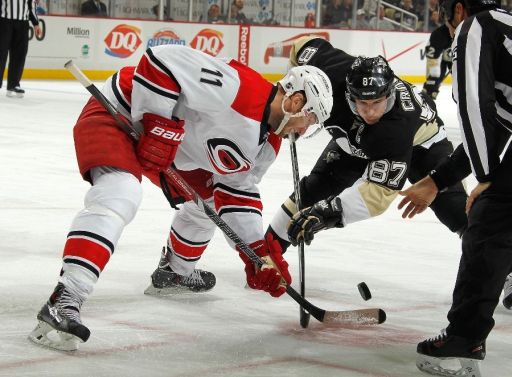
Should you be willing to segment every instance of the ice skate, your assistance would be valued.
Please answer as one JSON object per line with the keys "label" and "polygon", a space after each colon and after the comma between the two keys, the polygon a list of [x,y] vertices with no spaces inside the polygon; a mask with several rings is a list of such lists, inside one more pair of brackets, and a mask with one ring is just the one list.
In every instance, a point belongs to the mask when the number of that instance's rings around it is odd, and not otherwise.
{"label": "ice skate", "polygon": [[163,296],[191,292],[205,292],[210,290],[216,285],[216,279],[214,274],[210,272],[197,269],[194,270],[191,275],[187,276],[180,275],[172,270],[168,261],[171,252],[168,246],[162,249],[162,254],[157,268],[151,276],[151,283],[144,292],[144,293],[148,295]]}
{"label": "ice skate", "polygon": [[36,344],[63,351],[73,351],[78,349],[78,343],[87,341],[90,335],[89,329],[81,323],[80,310],[83,300],[66,288],[62,283],[58,283],[53,293],[50,297],[48,301],[41,309],[37,316],[39,322],[35,329],[29,334],[28,338]]}
{"label": "ice skate", "polygon": [[[416,362],[417,368],[426,373],[441,376],[482,377],[479,367],[479,362],[485,358],[485,341],[474,341],[442,332],[439,336],[424,341],[418,344],[417,349],[418,356]],[[458,360],[460,367],[456,364]]]}
{"label": "ice skate", "polygon": [[506,279],[503,290],[504,291],[503,304],[507,309],[512,310],[512,274],[509,274]]}
{"label": "ice skate", "polygon": [[8,97],[23,98],[25,93],[25,91],[18,86],[16,87],[11,89],[7,89],[6,96]]}

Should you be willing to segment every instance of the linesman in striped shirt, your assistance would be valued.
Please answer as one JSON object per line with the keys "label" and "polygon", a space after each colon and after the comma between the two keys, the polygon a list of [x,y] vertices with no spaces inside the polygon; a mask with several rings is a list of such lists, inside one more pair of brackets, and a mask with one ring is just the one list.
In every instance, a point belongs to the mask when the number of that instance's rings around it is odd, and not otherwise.
{"label": "linesman in striped shirt", "polygon": [[0,88],[1,88],[8,55],[9,61],[7,81],[7,96],[20,98],[24,96],[24,91],[20,86],[20,82],[23,71],[28,50],[29,36],[29,19],[34,27],[34,31],[37,36],[42,35],[42,31],[36,14],[33,0],[0,0]]}
{"label": "linesman in striped shirt", "polygon": [[440,4],[444,9],[448,26],[455,38],[452,45],[453,59],[453,96],[457,104],[458,116],[463,142],[456,150],[449,160],[429,176],[404,192],[405,196],[399,206],[407,205],[404,215],[412,216],[423,211],[439,191],[472,172],[478,182],[468,198],[466,209],[468,216],[468,227],[462,239],[462,256],[453,295],[453,303],[448,315],[449,325],[438,337],[419,343],[417,366],[427,373],[450,376],[454,375],[439,365],[441,358],[454,358],[460,360],[462,368],[456,375],[480,376],[477,361],[485,358],[485,341],[494,325],[493,313],[499,301],[501,289],[505,284],[505,306],[511,306],[507,300],[510,282],[507,276],[512,266],[512,147],[507,144],[512,130],[512,77],[510,69],[512,65],[512,14],[498,8],[497,0],[445,0]]}

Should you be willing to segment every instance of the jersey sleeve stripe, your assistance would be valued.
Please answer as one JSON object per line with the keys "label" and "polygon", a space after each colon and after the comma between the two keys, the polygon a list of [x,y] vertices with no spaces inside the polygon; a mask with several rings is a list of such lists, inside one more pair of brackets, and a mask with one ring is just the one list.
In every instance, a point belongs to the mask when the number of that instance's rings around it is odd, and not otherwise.
{"label": "jersey sleeve stripe", "polygon": [[[161,80],[169,85],[169,89],[173,90],[179,93],[181,92],[181,87],[178,81],[174,75],[167,66],[166,66],[156,57],[151,49],[148,49],[145,54],[141,60],[142,65],[141,69],[145,71],[150,69],[151,66],[151,71],[146,73],[150,74],[149,78],[155,77],[155,82],[159,82]],[[139,66],[141,65],[139,62]]]}
{"label": "jersey sleeve stripe", "polygon": [[462,122],[462,128],[464,141],[476,176],[483,176],[489,173],[485,136],[480,106],[474,106],[468,107],[468,102],[480,104],[480,101],[472,100],[480,98],[479,93],[479,80],[471,78],[479,78],[479,73],[481,45],[481,35],[482,31],[480,25],[476,22],[476,18],[466,20],[463,24],[457,39],[456,56],[456,71],[454,79],[458,86],[457,90],[458,98],[458,108],[459,116]]}
{"label": "jersey sleeve stripe", "polygon": [[120,77],[121,75],[117,73],[115,73],[111,81],[112,90],[116,98],[123,108],[129,113],[131,112],[131,107],[130,105],[124,96],[121,89],[120,81]]}
{"label": "jersey sleeve stripe", "polygon": [[178,95],[174,93],[168,92],[159,87],[158,87],[154,85],[137,74],[136,74],[133,79],[136,82],[140,84],[145,87],[145,88],[158,95],[177,101],[178,99]]}

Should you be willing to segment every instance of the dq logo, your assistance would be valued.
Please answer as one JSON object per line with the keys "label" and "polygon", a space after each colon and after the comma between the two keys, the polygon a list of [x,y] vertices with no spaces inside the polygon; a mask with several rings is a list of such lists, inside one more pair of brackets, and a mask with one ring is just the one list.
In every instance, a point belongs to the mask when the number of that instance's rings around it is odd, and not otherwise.
{"label": "dq logo", "polygon": [[239,146],[232,141],[224,138],[213,138],[206,141],[208,159],[217,172],[222,175],[248,171],[251,167],[251,162],[244,154]]}
{"label": "dq logo", "polygon": [[126,58],[130,56],[135,52],[142,42],[140,36],[140,29],[130,25],[122,24],[116,26],[106,37],[104,41],[107,46],[105,49],[105,53],[111,56],[121,58]]}
{"label": "dq logo", "polygon": [[222,39],[224,34],[219,31],[211,29],[203,29],[194,37],[190,44],[191,47],[206,53],[212,56],[217,56],[224,46],[223,40]]}
{"label": "dq logo", "polygon": [[148,40],[147,47],[151,47],[170,44],[185,45],[185,40],[179,37],[178,34],[171,29],[163,29],[156,32],[153,37]]}

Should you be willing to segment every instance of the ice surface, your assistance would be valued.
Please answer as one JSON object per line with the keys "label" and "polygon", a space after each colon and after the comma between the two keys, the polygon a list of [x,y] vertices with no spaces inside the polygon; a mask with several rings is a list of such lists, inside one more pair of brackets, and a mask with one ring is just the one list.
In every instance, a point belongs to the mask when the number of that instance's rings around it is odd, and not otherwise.
{"label": "ice surface", "polygon": [[[163,299],[143,295],[166,238],[172,212],[159,190],[144,181],[144,201],[134,221],[127,227],[111,260],[82,311],[82,319],[92,332],[91,338],[75,353],[58,352],[38,347],[27,340],[27,335],[36,324],[36,314],[55,286],[61,263],[60,257],[70,221],[80,208],[88,185],[78,176],[71,129],[88,96],[79,83],[28,81],[23,83],[27,93],[23,100],[6,98],[4,89],[0,91],[0,229],[1,251],[0,288],[0,376],[181,376],[185,377],[236,376],[341,376],[345,377],[376,376],[402,377],[423,376],[414,365],[416,343],[434,335],[445,325],[460,254],[460,240],[440,224],[431,212],[411,220],[402,220],[395,203],[385,214],[375,219],[321,233],[306,251],[307,299],[328,311],[379,306],[388,312],[388,321],[380,326],[356,329],[325,326],[312,318],[308,329],[300,328],[298,305],[288,297],[274,299],[262,293],[245,289],[242,263],[218,231],[198,266],[216,273],[218,285],[210,293],[185,295]],[[499,304],[495,314],[496,326],[488,340],[488,356],[481,366],[485,377],[512,376],[512,314]],[[284,141],[281,154],[260,185],[265,206],[264,219],[266,225],[293,187],[288,146]],[[307,174],[329,138],[324,135],[297,144],[301,174]],[[457,139],[457,121],[449,87],[443,87],[437,102],[451,138]],[[356,285],[363,280],[367,283],[374,297],[368,302],[362,301]],[[286,254],[293,276],[297,277],[298,261],[294,249]]]}

